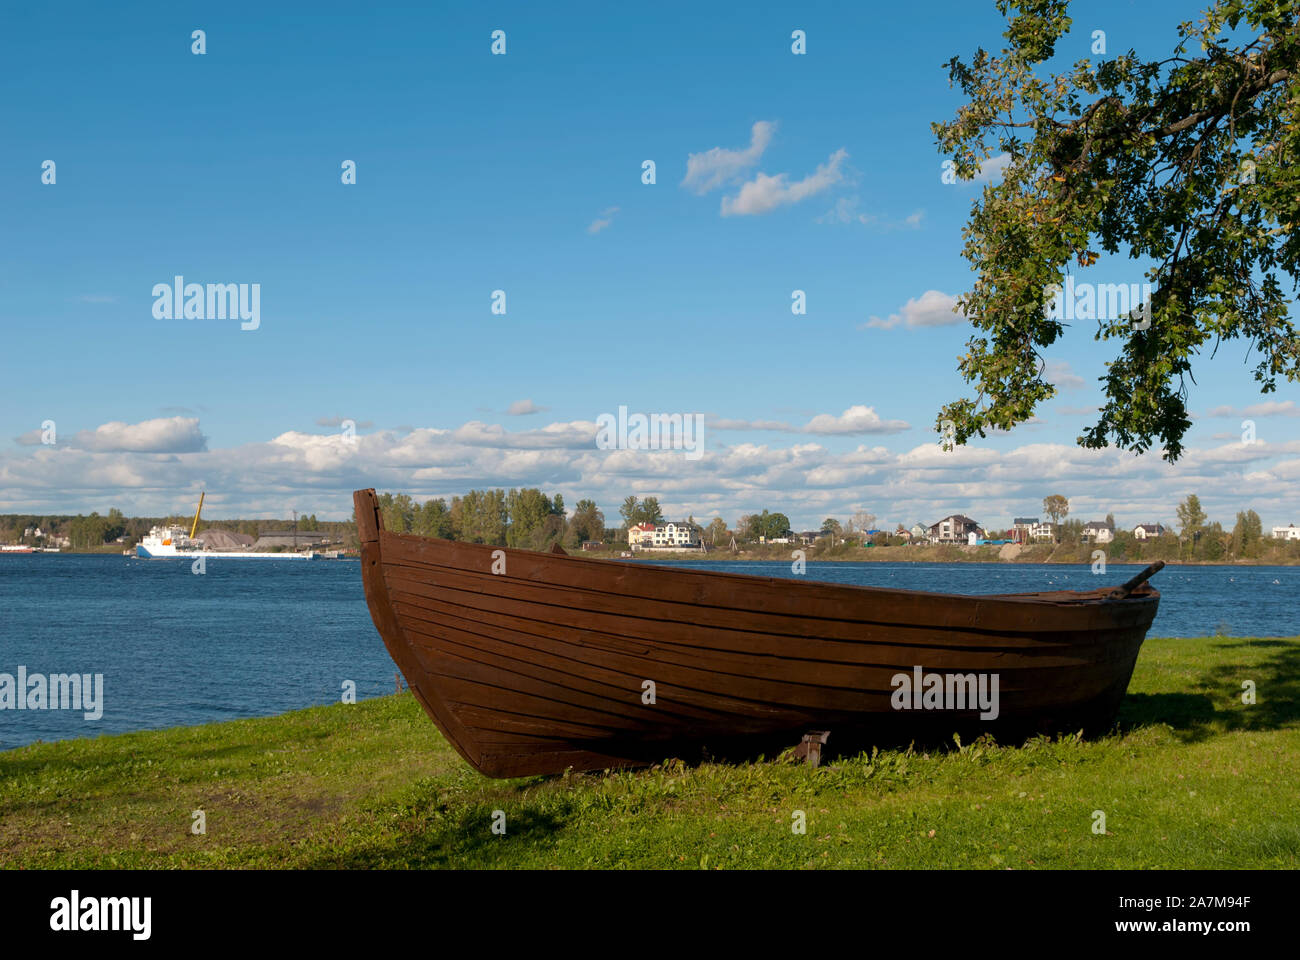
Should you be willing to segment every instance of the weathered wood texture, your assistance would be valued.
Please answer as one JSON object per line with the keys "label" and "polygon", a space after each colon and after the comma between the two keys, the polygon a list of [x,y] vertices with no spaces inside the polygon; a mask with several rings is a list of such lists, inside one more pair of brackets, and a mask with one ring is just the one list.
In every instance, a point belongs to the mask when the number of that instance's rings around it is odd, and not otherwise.
{"label": "weathered wood texture", "polygon": [[[1001,739],[1036,732],[1106,730],[1113,722],[1160,595],[1144,584],[1123,599],[1109,599],[1107,589],[973,597],[669,568],[392,534],[384,531],[373,489],[355,493],[366,597],[379,634],[425,710],[464,758],[486,776],[506,777],[627,766],[755,747],[794,746],[809,730],[832,730],[837,743],[937,732],[988,730]],[[928,673],[997,675],[999,687],[998,719],[981,721],[978,708],[932,712],[895,710],[892,678],[917,667]]]}

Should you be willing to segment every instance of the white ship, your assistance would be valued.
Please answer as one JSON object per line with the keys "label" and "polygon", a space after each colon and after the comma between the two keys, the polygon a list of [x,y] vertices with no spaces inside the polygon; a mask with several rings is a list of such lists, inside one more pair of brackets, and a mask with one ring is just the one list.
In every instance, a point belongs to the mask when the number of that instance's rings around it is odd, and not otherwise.
{"label": "white ship", "polygon": [[305,553],[247,552],[207,550],[203,538],[195,536],[205,494],[201,493],[200,503],[188,535],[183,527],[169,526],[155,526],[136,546],[136,557],[148,559],[177,558],[245,559],[258,560],[294,559],[303,560],[312,559],[313,555],[310,551]]}

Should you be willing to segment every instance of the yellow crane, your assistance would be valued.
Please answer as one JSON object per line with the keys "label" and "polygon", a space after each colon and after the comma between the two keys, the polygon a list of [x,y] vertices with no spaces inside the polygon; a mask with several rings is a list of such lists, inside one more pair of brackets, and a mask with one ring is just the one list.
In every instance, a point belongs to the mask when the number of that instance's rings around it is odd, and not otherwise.
{"label": "yellow crane", "polygon": [[205,495],[205,491],[201,491],[200,499],[193,522],[190,534],[190,540],[194,539],[197,531],[197,524],[198,524]]}

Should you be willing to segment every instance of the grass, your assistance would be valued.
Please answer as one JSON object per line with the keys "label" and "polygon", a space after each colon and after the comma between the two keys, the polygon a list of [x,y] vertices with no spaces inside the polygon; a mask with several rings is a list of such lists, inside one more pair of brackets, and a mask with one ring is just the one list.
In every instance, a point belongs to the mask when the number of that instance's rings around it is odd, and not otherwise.
{"label": "grass", "polygon": [[[0,753],[0,866],[12,868],[83,867],[820,868],[1295,868],[1300,865],[1300,814],[1294,801],[1300,776],[1300,639],[1207,638],[1147,640],[1115,734],[1090,742],[1070,736],[1009,747],[982,742],[935,751],[893,750],[837,759],[816,769],[782,759],[736,765],[667,763],[649,770],[498,781],[481,777],[454,753],[408,694],[220,724],[35,745]],[[1243,680],[1256,683],[1258,703],[1241,704]],[[207,834],[191,833],[192,812],[205,810]],[[505,835],[492,832],[494,810],[505,813]],[[1105,814],[1105,834],[1094,833],[1094,810]],[[792,832],[797,810],[804,812],[806,834]]]}

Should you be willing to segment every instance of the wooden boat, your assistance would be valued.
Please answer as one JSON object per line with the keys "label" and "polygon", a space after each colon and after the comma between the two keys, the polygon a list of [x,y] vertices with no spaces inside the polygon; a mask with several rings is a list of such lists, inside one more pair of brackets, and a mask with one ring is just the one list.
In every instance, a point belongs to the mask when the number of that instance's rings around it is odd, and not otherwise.
{"label": "wooden boat", "polygon": [[[851,586],[644,565],[395,534],[384,530],[374,489],[355,493],[365,592],[375,626],[419,702],[457,751],[477,770],[489,776],[506,777],[610,768],[794,746],[813,731],[830,732],[835,744],[921,740],[928,731],[947,739],[955,732],[990,732],[1000,741],[1037,732],[1103,732],[1113,724],[1160,595],[1145,582],[1163,563],[1155,564],[1117,589],[975,596]],[[900,676],[996,677],[997,716],[971,702],[942,702],[937,710],[901,696]]]}

